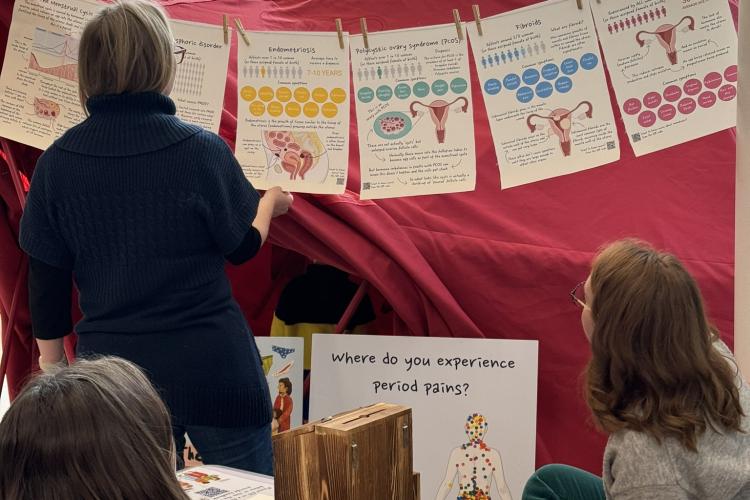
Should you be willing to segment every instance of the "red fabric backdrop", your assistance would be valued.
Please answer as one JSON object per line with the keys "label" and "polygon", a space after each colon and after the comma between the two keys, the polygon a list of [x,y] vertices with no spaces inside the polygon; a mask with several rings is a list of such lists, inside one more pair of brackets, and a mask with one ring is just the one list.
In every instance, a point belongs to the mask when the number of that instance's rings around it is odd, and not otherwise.
{"label": "red fabric backdrop", "polygon": [[[497,161],[474,67],[472,66],[478,186],[474,192],[368,202],[358,200],[359,174],[356,122],[352,106],[349,192],[341,196],[297,196],[291,214],[276,221],[271,236],[274,244],[340,267],[366,279],[387,299],[401,320],[387,334],[526,339],[539,340],[540,356],[538,403],[537,464],[564,462],[599,472],[605,437],[593,430],[581,394],[580,374],[590,353],[579,323],[579,314],[568,298],[568,290],[585,278],[592,255],[601,244],[625,236],[637,236],[676,253],[684,260],[702,287],[711,316],[731,346],[733,333],[734,135],[730,130],[637,159],[629,146],[616,108],[622,154],[620,162],[575,174],[501,192]],[[345,29],[358,34],[359,17],[366,16],[371,31],[450,23],[456,2],[436,0],[429,3],[382,0],[378,2],[306,0],[271,1],[203,0],[172,0],[163,2],[173,18],[221,24],[221,13],[240,18],[247,30],[332,31],[335,17],[342,17]],[[271,275],[286,266],[273,266],[270,248],[256,262],[231,271],[236,293],[255,331],[263,334],[283,276]],[[19,254],[15,239],[18,214],[6,171],[0,178],[0,193],[6,202],[6,220],[0,220],[0,303],[7,312]],[[236,127],[236,38],[231,53],[221,134],[232,144]],[[19,341],[11,362],[15,383],[29,370],[28,314],[24,302],[18,330]],[[532,4],[529,0],[479,1],[482,14],[488,16]],[[6,36],[11,7],[5,1],[0,9],[0,44]],[[461,18],[471,19],[470,2],[461,2]]]}

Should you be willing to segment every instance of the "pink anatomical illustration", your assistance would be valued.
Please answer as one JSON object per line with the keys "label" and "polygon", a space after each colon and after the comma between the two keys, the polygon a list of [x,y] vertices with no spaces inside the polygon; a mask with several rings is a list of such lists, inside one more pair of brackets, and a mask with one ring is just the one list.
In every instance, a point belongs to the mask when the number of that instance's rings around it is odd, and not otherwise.
{"label": "pink anatomical illustration", "polygon": [[694,30],[695,24],[694,18],[690,16],[685,16],[676,24],[666,24],[659,26],[654,32],[646,31],[639,31],[636,35],[636,41],[642,48],[646,42],[643,40],[642,35],[654,35],[656,39],[662,46],[665,50],[670,63],[673,65],[677,63],[677,51],[676,49],[677,29],[687,20],[687,26],[681,30],[684,32]]}
{"label": "pink anatomical illustration", "polygon": [[[589,101],[582,101],[574,109],[559,108],[555,109],[547,116],[536,114],[532,114],[527,117],[526,123],[532,133],[542,126],[531,123],[536,119],[543,119],[548,121],[549,127],[548,134],[554,134],[559,138],[560,146],[564,156],[569,156],[571,151],[570,131],[575,121],[579,119],[588,118],[592,118],[593,106]],[[573,115],[580,107],[587,107],[586,111],[580,115]]]}
{"label": "pink anatomical illustration", "polygon": [[446,131],[446,125],[448,118],[448,113],[452,105],[460,101],[464,102],[459,111],[466,113],[468,109],[469,103],[465,97],[458,97],[449,103],[443,100],[437,100],[433,101],[429,104],[425,104],[419,101],[412,102],[410,106],[410,110],[412,117],[416,117],[418,112],[414,107],[419,106],[427,108],[435,125],[437,139],[440,144],[444,143]]}
{"label": "pink anatomical illustration", "polygon": [[296,180],[318,182],[324,181],[327,173],[327,155],[322,142],[316,132],[303,132],[280,130],[268,130],[263,132],[263,140],[268,165],[269,177],[277,177],[281,176],[292,181]]}

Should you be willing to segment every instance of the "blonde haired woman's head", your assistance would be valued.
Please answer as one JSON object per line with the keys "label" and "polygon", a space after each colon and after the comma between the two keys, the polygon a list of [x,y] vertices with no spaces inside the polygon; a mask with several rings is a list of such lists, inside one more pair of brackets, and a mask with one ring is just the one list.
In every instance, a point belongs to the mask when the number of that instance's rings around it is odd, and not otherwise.
{"label": "blonde haired woman's head", "polygon": [[173,35],[166,17],[160,7],[146,0],[123,0],[105,8],[86,24],[80,40],[78,72],[80,100],[84,108],[89,97],[103,95],[145,92],[157,92],[167,94],[171,91],[176,69]]}

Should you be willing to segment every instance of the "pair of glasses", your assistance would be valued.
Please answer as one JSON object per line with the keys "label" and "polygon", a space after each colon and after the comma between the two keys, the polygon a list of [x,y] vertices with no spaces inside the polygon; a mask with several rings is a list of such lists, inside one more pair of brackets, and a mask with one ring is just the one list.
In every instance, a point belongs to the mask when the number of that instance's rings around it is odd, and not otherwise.
{"label": "pair of glasses", "polygon": [[585,301],[585,297],[584,290],[585,281],[577,284],[570,292],[570,296],[574,304],[582,308],[588,307]]}
{"label": "pair of glasses", "polygon": [[186,53],[186,48],[179,46],[175,46],[175,49],[173,53],[176,59],[176,63],[180,65],[183,61]]}

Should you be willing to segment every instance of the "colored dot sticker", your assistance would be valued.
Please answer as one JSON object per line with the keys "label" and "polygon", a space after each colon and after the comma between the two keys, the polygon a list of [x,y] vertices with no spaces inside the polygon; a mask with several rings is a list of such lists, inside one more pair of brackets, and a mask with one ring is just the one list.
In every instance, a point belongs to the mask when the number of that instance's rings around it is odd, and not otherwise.
{"label": "colored dot sticker", "polygon": [[559,74],[559,70],[558,66],[552,63],[549,63],[542,67],[541,73],[543,77],[547,80],[554,80]]}
{"label": "colored dot sticker", "polygon": [[[374,97],[374,93],[372,89],[368,87],[363,87],[358,90],[357,96],[359,100],[364,103],[368,103],[372,101]],[[296,99],[296,94],[295,97]]]}
{"label": "colored dot sticker", "polygon": [[449,88],[448,83],[443,80],[436,80],[432,85],[432,92],[439,96],[446,94]]}
{"label": "colored dot sticker", "polygon": [[675,102],[680,99],[682,95],[682,91],[680,87],[676,85],[670,85],[664,90],[663,95],[664,99],[669,102]]}
{"label": "colored dot sticker", "polygon": [[285,109],[286,114],[291,117],[296,117],[300,115],[301,111],[301,107],[299,103],[293,101],[288,103],[287,102]]}
{"label": "colored dot sticker", "polygon": [[411,87],[407,84],[401,83],[395,86],[394,92],[395,96],[400,99],[405,99],[411,96]]}
{"label": "colored dot sticker", "polygon": [[553,85],[548,82],[540,82],[536,87],[535,91],[537,96],[541,98],[547,98],[552,94],[553,90]]}
{"label": "colored dot sticker", "polygon": [[730,84],[726,84],[719,89],[718,94],[719,98],[723,101],[729,101],[735,98],[737,93],[736,88]]}
{"label": "colored dot sticker", "polygon": [[656,92],[649,92],[644,96],[643,101],[644,105],[648,108],[652,109],[658,107],[661,103],[662,98],[660,94]]}
{"label": "colored dot sticker", "polygon": [[630,115],[634,115],[641,111],[641,102],[639,99],[631,98],[625,101],[623,105],[623,110],[626,114]]}
{"label": "colored dot sticker", "polygon": [[390,86],[384,85],[378,87],[376,91],[376,95],[379,100],[384,102],[389,100],[393,97],[393,92]]}
{"label": "colored dot sticker", "polygon": [[274,92],[272,88],[267,86],[264,86],[259,89],[258,93],[258,97],[263,101],[268,102],[272,100],[274,96]]}
{"label": "colored dot sticker", "polygon": [[317,116],[319,112],[319,105],[311,101],[304,104],[303,111],[305,115],[310,118],[313,118]]}
{"label": "colored dot sticker", "polygon": [[520,85],[521,81],[518,75],[512,73],[505,76],[503,80],[503,85],[509,90],[516,90]]}
{"label": "colored dot sticker", "polygon": [[314,89],[312,93],[312,97],[314,101],[321,104],[325,102],[328,98],[328,93],[326,89],[319,87]]}
{"label": "colored dot sticker", "polygon": [[458,77],[451,80],[450,84],[450,88],[453,93],[460,94],[465,92],[468,88],[468,84],[466,80],[462,78]]}
{"label": "colored dot sticker", "polygon": [[691,96],[696,95],[701,91],[702,85],[700,81],[696,79],[691,79],[684,82],[683,89],[686,94]]}
{"label": "colored dot sticker", "polygon": [[534,93],[532,89],[528,87],[522,87],[517,90],[516,96],[519,102],[523,103],[527,103],[531,101],[534,97]]}
{"label": "colored dot sticker", "polygon": [[330,93],[330,100],[337,104],[343,104],[346,99],[346,95],[347,95],[345,90],[341,88],[333,88]]}
{"label": "colored dot sticker", "polygon": [[250,86],[245,86],[241,89],[240,94],[241,98],[246,101],[250,102],[256,98],[257,93],[254,87]]}
{"label": "colored dot sticker", "polygon": [[707,91],[703,91],[705,92],[701,93],[698,99],[698,104],[703,108],[710,108],[715,104],[717,100],[716,96],[713,92]]}
{"label": "colored dot sticker", "polygon": [[336,116],[338,112],[338,107],[333,102],[327,102],[322,105],[322,114],[328,118],[332,118]]}
{"label": "colored dot sticker", "polygon": [[709,72],[704,78],[703,83],[705,87],[711,89],[715,89],[719,87],[722,83],[722,77],[720,73],[716,72]]}
{"label": "colored dot sticker", "polygon": [[[294,99],[300,103],[303,103],[309,100],[310,96],[309,90],[305,87],[300,87],[294,90]],[[368,102],[367,100],[362,102]]]}
{"label": "colored dot sticker", "polygon": [[283,105],[279,102],[275,101],[268,103],[267,109],[270,116],[276,117],[280,116],[283,112]]}
{"label": "colored dot sticker", "polygon": [[501,90],[502,86],[500,80],[493,78],[486,81],[484,85],[484,89],[487,94],[494,95],[498,94]]}
{"label": "colored dot sticker", "polygon": [[540,74],[537,70],[533,68],[529,68],[523,72],[522,77],[523,83],[527,85],[534,85],[538,82],[540,78]]}
{"label": "colored dot sticker", "polygon": [[562,93],[566,93],[572,89],[572,81],[568,76],[563,76],[555,81],[555,88],[558,92]]}
{"label": "colored dot sticker", "polygon": [[292,96],[292,93],[290,89],[286,87],[279,87],[276,91],[276,97],[279,101],[284,102],[286,102],[290,100]]}
{"label": "colored dot sticker", "polygon": [[663,121],[667,121],[671,120],[675,117],[677,112],[675,107],[671,104],[663,104],[658,110],[658,115],[659,119]]}
{"label": "colored dot sticker", "polygon": [[647,110],[643,112],[638,116],[638,122],[640,126],[647,128],[652,126],[656,121],[656,115],[653,111]]}
{"label": "colored dot sticker", "polygon": [[598,64],[598,58],[595,54],[591,53],[587,53],[580,57],[580,64],[583,69],[588,70],[594,69]]}
{"label": "colored dot sticker", "polygon": [[430,90],[429,85],[425,82],[418,82],[413,85],[413,92],[416,97],[424,97],[428,95]]}
{"label": "colored dot sticker", "polygon": [[256,117],[261,116],[265,113],[265,105],[263,102],[259,101],[254,101],[254,102],[250,104],[249,109],[251,114]]}
{"label": "colored dot sticker", "polygon": [[691,98],[687,97],[688,98],[684,98],[679,102],[678,107],[679,112],[683,114],[689,114],[696,110],[697,106],[695,100]]}
{"label": "colored dot sticker", "polygon": [[724,72],[724,78],[729,82],[736,82],[737,80],[737,65],[730,65]]}
{"label": "colored dot sticker", "polygon": [[562,73],[566,75],[572,75],[576,73],[579,67],[578,63],[575,59],[571,58],[566,58],[568,59],[563,60],[560,66]]}

